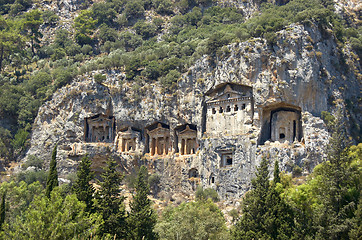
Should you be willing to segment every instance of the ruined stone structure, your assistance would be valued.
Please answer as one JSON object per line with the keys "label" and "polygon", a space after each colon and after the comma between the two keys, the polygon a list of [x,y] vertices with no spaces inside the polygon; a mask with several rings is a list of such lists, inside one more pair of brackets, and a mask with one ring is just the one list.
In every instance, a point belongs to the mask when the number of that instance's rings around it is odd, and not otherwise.
{"label": "ruined stone structure", "polygon": [[300,107],[285,103],[279,103],[263,107],[261,121],[262,129],[259,141],[259,144],[263,144],[266,140],[283,142],[286,141],[292,142],[296,141],[300,141],[303,135],[302,127],[301,122],[301,111]]}
{"label": "ruined stone structure", "polygon": [[197,133],[196,126],[187,124],[177,127],[175,130],[177,138],[177,149],[180,155],[184,155],[195,154],[198,148],[197,137]]}
{"label": "ruined stone structure", "polygon": [[141,135],[141,131],[135,128],[131,127],[127,127],[120,130],[117,134],[115,141],[117,152],[121,153],[128,152],[133,152],[139,149],[140,147]]}
{"label": "ruined stone structure", "polygon": [[147,127],[146,126],[146,130],[147,136],[146,137],[148,142],[149,152],[150,156],[159,155],[166,155],[172,152],[172,146],[170,136],[170,130],[169,125],[158,122],[157,122]]}
{"label": "ruined stone structure", "polygon": [[206,102],[207,107],[206,116],[206,132],[208,136],[216,136],[221,134],[230,135],[237,135],[245,133],[244,125],[252,123],[254,109],[253,104],[252,88],[248,86],[232,83],[223,83],[210,90],[206,94],[209,98]]}
{"label": "ruined stone structure", "polygon": [[86,143],[87,142],[101,142],[112,143],[114,138],[115,120],[113,116],[109,116],[101,114],[98,114],[91,117],[85,119],[84,123],[85,123],[84,129],[85,133],[84,134]]}

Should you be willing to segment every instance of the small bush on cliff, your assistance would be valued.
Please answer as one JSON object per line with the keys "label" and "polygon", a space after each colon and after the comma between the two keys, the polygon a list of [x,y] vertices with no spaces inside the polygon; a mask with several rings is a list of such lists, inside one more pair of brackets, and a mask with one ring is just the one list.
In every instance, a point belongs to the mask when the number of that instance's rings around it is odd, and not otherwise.
{"label": "small bush on cliff", "polygon": [[218,194],[214,189],[210,188],[203,189],[201,186],[198,186],[196,191],[195,196],[197,200],[205,200],[210,199],[214,202],[218,202],[220,200]]}
{"label": "small bush on cliff", "polygon": [[94,77],[95,82],[98,82],[96,83],[102,84],[106,79],[106,75],[102,74],[96,74]]}

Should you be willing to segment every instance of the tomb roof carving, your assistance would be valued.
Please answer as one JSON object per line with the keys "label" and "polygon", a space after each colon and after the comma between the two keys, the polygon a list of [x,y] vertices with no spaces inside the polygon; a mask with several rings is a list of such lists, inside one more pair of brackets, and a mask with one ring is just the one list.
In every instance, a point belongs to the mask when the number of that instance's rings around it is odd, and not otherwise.
{"label": "tomb roof carving", "polygon": [[141,132],[142,131],[138,129],[133,127],[127,126],[129,127],[124,127],[119,130],[119,132],[133,132],[133,131],[137,132]]}
{"label": "tomb roof carving", "polygon": [[181,133],[188,131],[197,131],[197,129],[196,125],[190,124],[186,124],[178,126],[174,129],[178,132]]}
{"label": "tomb roof carving", "polygon": [[94,115],[90,117],[87,118],[87,119],[95,121],[99,119],[102,119],[111,120],[115,117],[109,115],[101,114],[98,114]]}
{"label": "tomb roof carving", "polygon": [[207,96],[214,97],[215,95],[219,95],[225,92],[235,93],[239,94],[242,93],[251,92],[253,87],[245,85],[236,83],[225,82],[227,83],[222,83],[209,90],[204,94]]}
{"label": "tomb roof carving", "polygon": [[235,102],[245,100],[251,100],[252,96],[252,88],[248,86],[232,83],[223,83],[212,89],[205,94],[211,98],[207,101],[208,106],[209,105],[215,103],[220,103]]}
{"label": "tomb roof carving", "polygon": [[274,102],[272,103],[268,102],[270,103],[259,105],[257,106],[266,110],[282,109],[285,110],[294,110],[301,111],[301,109],[300,107],[289,103],[283,102]]}
{"label": "tomb roof carving", "polygon": [[170,128],[169,125],[166,124],[158,121],[155,122],[147,126],[146,127],[145,129],[151,132],[155,129],[160,128],[164,128],[168,129]]}
{"label": "tomb roof carving", "polygon": [[191,129],[189,125],[186,125],[186,128],[184,130],[180,131],[180,134],[193,133],[197,132],[195,131],[197,130]]}

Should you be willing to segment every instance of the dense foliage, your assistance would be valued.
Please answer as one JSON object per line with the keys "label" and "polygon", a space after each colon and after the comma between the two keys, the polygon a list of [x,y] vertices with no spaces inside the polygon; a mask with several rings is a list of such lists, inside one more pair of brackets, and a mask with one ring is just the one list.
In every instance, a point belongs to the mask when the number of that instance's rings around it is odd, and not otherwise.
{"label": "dense foliage", "polygon": [[[27,183],[17,178],[11,182],[5,182],[0,185],[0,220],[3,221],[0,239],[115,239],[142,239],[143,235],[147,239],[266,239],[359,239],[361,235],[361,206],[362,144],[345,148],[344,134],[341,130],[333,134],[328,161],[318,165],[303,185],[293,185],[291,176],[279,172],[278,161],[274,161],[274,179],[269,182],[269,172],[271,159],[263,159],[252,182],[252,189],[246,195],[242,202],[241,215],[235,210],[228,214],[233,216],[235,225],[228,231],[222,212],[212,200],[217,201],[218,197],[215,191],[199,188],[195,193],[197,200],[183,203],[176,207],[169,206],[157,217],[149,198],[148,175],[147,170],[143,165],[136,174],[135,193],[130,203],[130,213],[125,211],[124,197],[121,191],[122,176],[117,170],[115,160],[108,159],[99,188],[94,194],[89,194],[94,191],[89,181],[94,181],[92,172],[89,168],[89,159],[85,157],[80,165],[73,189],[65,185],[53,188],[48,199],[45,187],[38,181]],[[38,165],[36,158],[31,165]]]}
{"label": "dense foliage", "polygon": [[77,178],[73,186],[73,191],[76,195],[78,200],[83,202],[86,203],[86,211],[89,212],[93,210],[93,200],[95,192],[95,189],[91,183],[94,177],[94,172],[91,171],[91,167],[92,163],[88,156],[84,156],[81,161],[78,168],[77,173]]}
{"label": "dense foliage", "polygon": [[221,239],[229,239],[227,230],[225,224],[225,220],[219,208],[210,200],[200,200],[195,202],[183,203],[177,207],[166,209],[160,220],[156,226],[156,230],[159,234],[161,239],[175,239],[173,240],[182,239],[188,240],[195,239],[199,240],[214,239],[214,240]]}

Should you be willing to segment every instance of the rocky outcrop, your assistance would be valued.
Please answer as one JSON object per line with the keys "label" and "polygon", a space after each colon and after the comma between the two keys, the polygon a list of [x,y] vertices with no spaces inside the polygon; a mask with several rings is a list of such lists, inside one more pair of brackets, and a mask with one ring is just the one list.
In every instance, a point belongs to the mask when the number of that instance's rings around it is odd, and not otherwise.
{"label": "rocky outcrop", "polygon": [[[339,64],[342,54],[332,36],[324,35],[314,26],[293,25],[277,33],[277,41],[272,47],[263,39],[259,38],[240,43],[236,43],[223,48],[223,55],[214,60],[206,56],[198,61],[178,82],[177,89],[171,93],[166,92],[157,84],[147,84],[138,89],[132,89],[132,83],[126,81],[124,73],[115,71],[102,72],[107,75],[107,80],[102,84],[96,83],[91,75],[82,76],[54,94],[53,99],[45,103],[40,109],[33,128],[30,148],[26,156],[35,155],[49,161],[52,147],[58,142],[58,170],[62,178],[75,171],[79,160],[86,153],[93,159],[94,169],[99,172],[108,155],[118,159],[121,171],[132,172],[136,165],[147,164],[150,171],[161,176],[160,195],[166,196],[175,193],[190,195],[198,184],[207,187],[215,188],[223,199],[239,198],[248,189],[256,168],[263,157],[281,161],[281,170],[288,172],[298,170],[299,174],[307,174],[319,163],[325,159],[329,135],[323,122],[320,118],[321,111],[333,111],[335,104],[358,95],[360,86],[354,71],[350,71]],[[233,131],[215,134],[207,130],[207,114],[213,114],[211,109],[207,111],[206,104],[211,98],[206,93],[225,83],[231,83],[250,87],[252,96],[250,108],[244,107],[250,120],[244,122],[240,133],[234,125]],[[131,127],[140,131],[140,146],[137,151],[133,149],[118,151],[116,142],[109,143],[100,139],[95,142],[86,141],[85,133],[86,119],[96,115],[112,116],[115,120],[114,137],[119,130]],[[183,156],[179,150],[178,137],[175,130],[185,124],[191,124],[197,131],[197,149]],[[158,121],[170,131],[170,146],[165,148],[163,136],[159,135],[158,147],[165,149],[160,155],[149,152],[151,141],[145,127],[156,126]],[[273,116],[292,116],[289,126],[274,125],[281,129],[275,129],[279,135],[277,140],[268,137],[273,126],[264,123],[272,122]],[[223,121],[221,116],[243,110],[241,106],[217,112],[219,121]],[[235,95],[240,103],[246,99],[241,90],[240,95]],[[282,135],[288,130],[291,138],[287,139]],[[230,99],[226,98],[220,102],[227,104]],[[284,114],[272,115],[282,110]],[[301,127],[301,134],[295,133]],[[235,88],[229,91],[239,91]],[[294,111],[293,115],[287,114]]]}

